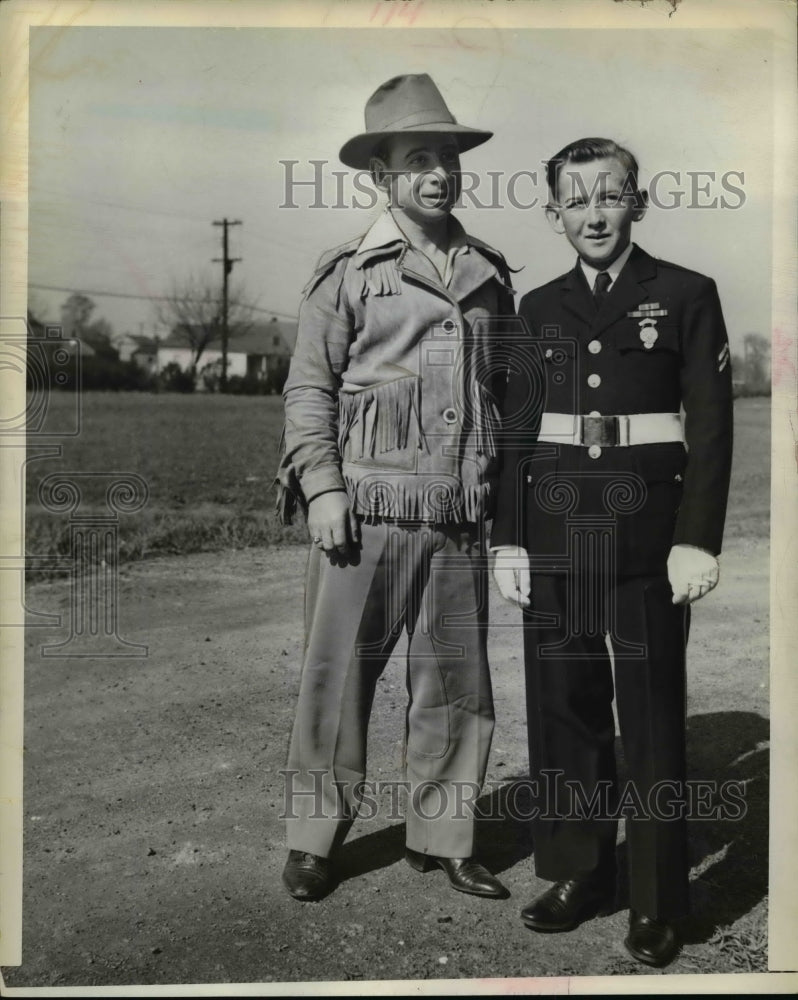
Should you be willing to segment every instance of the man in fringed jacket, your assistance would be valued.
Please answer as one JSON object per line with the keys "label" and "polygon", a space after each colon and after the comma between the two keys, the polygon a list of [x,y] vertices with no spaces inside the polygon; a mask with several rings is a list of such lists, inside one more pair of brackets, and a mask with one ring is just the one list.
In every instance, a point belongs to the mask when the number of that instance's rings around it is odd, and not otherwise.
{"label": "man in fringed jacket", "polygon": [[455,890],[496,899],[509,893],[474,857],[472,805],[484,777],[493,729],[493,706],[486,650],[487,589],[483,529],[494,469],[497,408],[492,385],[499,375],[496,353],[497,317],[513,313],[507,265],[500,253],[468,235],[450,213],[460,191],[460,153],[488,140],[492,133],[457,124],[432,80],[423,74],[397,77],[380,86],[366,105],[366,131],[347,142],[339,154],[346,165],[369,172],[390,203],[366,234],[324,254],[303,294],[296,350],[285,389],[285,450],[279,474],[283,520],[297,503],[305,510],[312,544],[306,587],[306,647],[287,771],[287,835],[289,854],[282,878],[290,894],[300,900],[319,900],[336,885],[335,852],[357,814],[364,786],[367,728],[377,681],[403,629],[409,635],[408,662],[406,858],[419,871],[442,868]]}

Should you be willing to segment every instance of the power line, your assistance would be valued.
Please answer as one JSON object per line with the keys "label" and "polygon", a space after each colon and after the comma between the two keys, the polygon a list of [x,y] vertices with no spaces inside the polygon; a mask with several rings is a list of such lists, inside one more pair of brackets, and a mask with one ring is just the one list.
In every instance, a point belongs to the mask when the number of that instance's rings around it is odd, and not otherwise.
{"label": "power line", "polygon": [[[72,202],[115,208],[131,212],[162,216],[205,223],[206,219],[186,213],[181,213],[126,204],[112,201],[92,199],[73,195],[68,195],[48,189],[35,189],[29,195],[29,201],[32,208],[52,204],[65,206]],[[39,197],[40,194],[49,195],[59,195],[56,199]]]}
{"label": "power line", "polygon": [[[205,224],[206,220],[194,215],[147,208],[141,206],[125,205],[121,203],[69,196],[55,201],[50,200],[30,198],[30,208],[34,211],[38,208],[42,208],[46,204],[66,205],[71,201],[78,201],[82,203],[115,208],[136,213],[163,216],[192,221]],[[263,235],[249,228],[245,238],[253,238],[262,242],[269,246],[280,247],[295,253],[304,255],[308,252],[305,247],[269,236]],[[92,221],[83,219],[84,224]]]}
{"label": "power line", "polygon": [[153,300],[169,300],[170,296],[156,295],[146,295],[108,291],[104,291],[87,289],[77,289],[61,286],[55,286],[30,282],[27,287],[39,290],[57,291],[75,294],[93,295],[100,297],[110,297],[130,299]]}
{"label": "power line", "polygon": [[[73,294],[81,294],[99,297],[106,297],[155,301],[169,301],[174,297],[162,295],[148,295],[118,292],[104,290],[78,289],[62,286],[58,286],[29,282],[28,287],[32,289],[63,292]],[[265,308],[254,305],[250,305],[246,307],[252,311],[293,321],[296,320],[296,315]]]}

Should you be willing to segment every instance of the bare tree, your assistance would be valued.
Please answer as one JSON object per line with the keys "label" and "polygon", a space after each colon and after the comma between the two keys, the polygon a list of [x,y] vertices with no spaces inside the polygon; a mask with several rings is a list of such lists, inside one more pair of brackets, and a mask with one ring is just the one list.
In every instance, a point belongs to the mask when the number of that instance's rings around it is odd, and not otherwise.
{"label": "bare tree", "polygon": [[756,394],[763,394],[769,392],[770,380],[770,360],[771,346],[769,340],[761,334],[752,332],[745,334],[743,338],[744,356],[744,375],[749,391]]}
{"label": "bare tree", "polygon": [[[157,321],[191,350],[191,373],[195,375],[202,355],[210,343],[220,340],[222,329],[222,293],[218,282],[204,275],[190,275],[184,279],[174,280],[164,298],[156,303],[155,312]],[[247,300],[242,286],[236,286],[228,293],[228,331],[231,344],[235,344],[235,337],[244,334],[251,328],[254,304]]]}
{"label": "bare tree", "polygon": [[92,319],[96,306],[94,300],[82,293],[74,292],[61,304],[61,325],[64,335],[76,338],[93,349],[95,353],[107,358],[118,358],[118,351],[113,345],[113,328],[105,318]]}

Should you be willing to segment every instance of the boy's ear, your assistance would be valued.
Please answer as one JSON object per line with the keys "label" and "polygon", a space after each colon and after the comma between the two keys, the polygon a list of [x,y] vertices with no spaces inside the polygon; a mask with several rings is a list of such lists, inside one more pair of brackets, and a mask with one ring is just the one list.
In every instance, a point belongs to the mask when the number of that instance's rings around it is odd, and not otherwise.
{"label": "boy's ear", "polygon": [[637,192],[636,199],[636,203],[633,215],[633,221],[640,221],[646,213],[649,199],[647,190],[642,189]]}
{"label": "boy's ear", "polygon": [[549,203],[545,208],[546,218],[554,232],[561,235],[565,233],[565,229],[562,220],[560,210],[555,206]]}

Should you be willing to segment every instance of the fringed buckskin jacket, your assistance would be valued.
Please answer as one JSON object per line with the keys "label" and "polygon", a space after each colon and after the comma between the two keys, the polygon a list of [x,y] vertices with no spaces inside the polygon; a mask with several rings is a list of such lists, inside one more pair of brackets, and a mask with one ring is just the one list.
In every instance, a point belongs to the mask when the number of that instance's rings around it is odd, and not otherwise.
{"label": "fringed buckskin jacket", "polygon": [[443,280],[427,256],[411,245],[387,210],[364,236],[323,254],[306,288],[300,309],[297,343],[284,390],[285,412],[284,448],[278,475],[278,515],[288,524],[298,503],[305,510],[310,500],[327,491],[346,490],[354,511],[362,516],[444,523],[479,521],[486,514],[495,472],[499,398],[508,359],[500,357],[500,320],[513,314],[509,270],[501,254],[465,233],[459,222],[450,217],[450,248]]}

